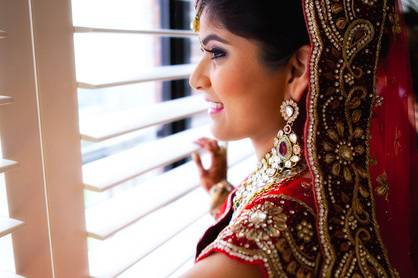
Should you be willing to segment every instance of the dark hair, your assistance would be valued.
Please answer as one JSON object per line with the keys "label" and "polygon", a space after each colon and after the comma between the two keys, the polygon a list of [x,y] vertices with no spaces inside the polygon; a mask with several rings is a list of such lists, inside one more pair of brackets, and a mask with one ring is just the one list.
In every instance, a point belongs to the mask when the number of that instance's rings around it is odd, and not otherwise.
{"label": "dark hair", "polygon": [[416,98],[418,99],[418,50],[417,52],[418,46],[418,11],[414,10],[411,7],[404,15],[405,22],[407,27],[408,27],[409,43],[410,58],[410,62],[412,77],[413,86]]}
{"label": "dark hair", "polygon": [[295,0],[198,0],[196,4],[198,8],[202,7],[204,12],[213,20],[221,25],[230,32],[246,38],[255,40],[261,46],[261,58],[269,67],[276,68],[281,65],[299,48],[304,45],[309,44],[309,39],[305,23],[301,1]]}

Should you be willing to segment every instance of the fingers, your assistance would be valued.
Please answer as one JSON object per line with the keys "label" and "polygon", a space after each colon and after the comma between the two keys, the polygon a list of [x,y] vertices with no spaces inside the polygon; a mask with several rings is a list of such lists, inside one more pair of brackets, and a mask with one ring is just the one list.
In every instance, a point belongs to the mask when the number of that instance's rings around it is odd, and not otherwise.
{"label": "fingers", "polygon": [[218,141],[216,140],[212,140],[208,143],[209,145],[209,147],[212,158],[219,157],[226,157],[226,148],[222,146],[219,146]]}
{"label": "fingers", "polygon": [[195,143],[199,145],[200,147],[209,152],[213,155],[217,155],[220,154],[220,151],[224,151],[224,148],[222,148],[218,145],[218,141],[214,139],[211,139],[206,137],[202,137],[195,141]]}
{"label": "fingers", "polygon": [[205,137],[202,137],[195,141],[195,143],[199,145],[202,148],[208,151],[212,151],[216,143],[217,146],[217,144],[216,140]]}
{"label": "fingers", "polygon": [[192,158],[195,163],[196,167],[197,166],[199,173],[201,176],[205,175],[206,171],[206,170],[203,166],[200,155],[196,152],[192,153]]}
{"label": "fingers", "polygon": [[219,146],[217,141],[215,140],[211,140],[210,142],[209,140],[209,145],[210,151],[214,153],[219,151]]}

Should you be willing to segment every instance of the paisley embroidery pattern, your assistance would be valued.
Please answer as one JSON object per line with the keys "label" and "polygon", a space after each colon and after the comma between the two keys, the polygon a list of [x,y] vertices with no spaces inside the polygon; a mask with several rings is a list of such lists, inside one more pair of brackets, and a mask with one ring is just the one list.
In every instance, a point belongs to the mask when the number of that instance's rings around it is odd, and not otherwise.
{"label": "paisley embroidery pattern", "polygon": [[382,35],[386,27],[387,14],[395,4],[393,0],[363,0],[359,1],[349,0],[304,0],[305,11],[313,49],[310,64],[310,93],[308,97],[307,159],[314,176],[314,189],[318,206],[318,231],[324,258],[321,271],[321,277],[395,277],[395,272],[391,266],[379,233],[375,212],[374,200],[369,171],[369,128],[372,109],[377,97],[375,93],[375,78]]}
{"label": "paisley embroidery pattern", "polygon": [[311,208],[302,202],[285,195],[279,195],[266,193],[256,199],[250,204],[218,235],[217,239],[206,247],[199,255],[198,260],[207,256],[213,252],[219,251],[248,262],[257,262],[263,265],[269,277],[316,277],[320,258],[319,246],[315,229],[315,216]]}
{"label": "paisley embroidery pattern", "polygon": [[387,174],[385,170],[383,173],[376,178],[377,186],[375,189],[375,190],[377,194],[385,197],[385,200],[388,200],[389,186],[389,185],[387,178]]}

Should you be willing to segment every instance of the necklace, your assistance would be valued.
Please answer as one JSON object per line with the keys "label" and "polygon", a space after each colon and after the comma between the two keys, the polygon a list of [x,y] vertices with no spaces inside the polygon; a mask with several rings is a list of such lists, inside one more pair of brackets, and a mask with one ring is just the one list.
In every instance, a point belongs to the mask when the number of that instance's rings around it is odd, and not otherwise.
{"label": "necklace", "polygon": [[276,141],[271,151],[266,154],[261,161],[258,162],[256,170],[249,176],[247,178],[236,191],[233,201],[233,210],[234,208],[233,218],[235,218],[243,208],[258,196],[279,184],[289,181],[293,179],[302,173],[307,169],[306,165],[301,161],[292,167],[290,169],[286,164],[285,166],[286,161],[283,156],[278,154]]}

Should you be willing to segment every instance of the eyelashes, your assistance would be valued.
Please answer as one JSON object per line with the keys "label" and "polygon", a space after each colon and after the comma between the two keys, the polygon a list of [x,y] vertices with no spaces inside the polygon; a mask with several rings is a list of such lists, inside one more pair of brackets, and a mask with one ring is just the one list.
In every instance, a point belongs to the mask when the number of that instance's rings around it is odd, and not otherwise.
{"label": "eyelashes", "polygon": [[226,56],[226,51],[220,48],[215,47],[211,49],[207,49],[202,47],[201,50],[202,52],[206,52],[210,54],[211,54],[211,58],[212,60],[221,58]]}

